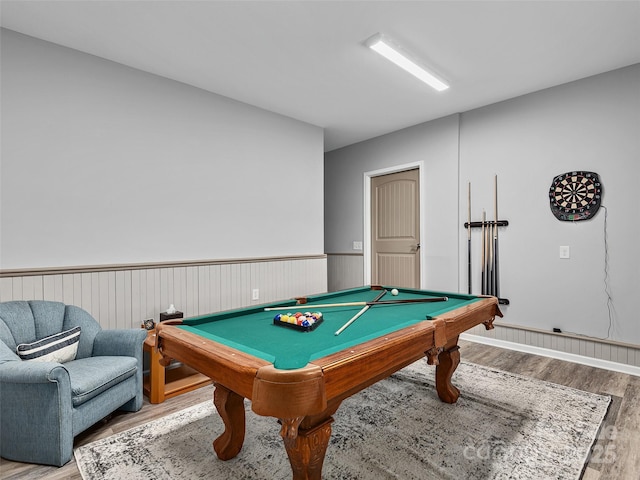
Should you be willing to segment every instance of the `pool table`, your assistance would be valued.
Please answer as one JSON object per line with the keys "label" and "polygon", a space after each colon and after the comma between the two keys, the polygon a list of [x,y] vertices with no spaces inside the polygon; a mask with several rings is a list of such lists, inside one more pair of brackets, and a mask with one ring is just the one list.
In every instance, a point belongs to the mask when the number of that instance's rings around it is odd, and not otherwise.
{"label": "pool table", "polygon": [[[212,443],[217,456],[224,461],[235,457],[241,450],[245,433],[244,398],[251,399],[251,409],[259,415],[276,417],[281,423],[281,433],[295,479],[320,479],[323,462],[331,433],[332,417],[344,399],[390,375],[426,355],[429,363],[436,366],[436,389],[441,401],[455,403],[460,393],[450,380],[459,362],[458,335],[481,323],[489,330],[496,315],[501,316],[497,298],[399,288],[396,297],[390,293],[393,287],[368,286],[352,289],[161,323],[157,328],[157,348],[165,363],[175,358],[211,378],[215,385],[213,401],[225,425],[225,431]],[[264,308],[283,306],[292,312],[321,311],[323,320],[313,331],[300,331],[273,323],[275,313]],[[338,335],[337,331],[364,307],[359,305],[322,307],[323,304],[366,302],[373,300],[387,289],[381,300],[413,300],[409,303],[371,305],[367,311]],[[415,302],[434,297],[446,297],[447,301]]]}

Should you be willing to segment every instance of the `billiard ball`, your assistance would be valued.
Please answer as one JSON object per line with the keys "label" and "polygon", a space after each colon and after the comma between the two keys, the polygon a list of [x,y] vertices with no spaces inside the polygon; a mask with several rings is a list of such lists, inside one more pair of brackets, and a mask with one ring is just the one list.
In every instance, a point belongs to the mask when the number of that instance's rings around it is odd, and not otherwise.
{"label": "billiard ball", "polygon": [[398,293],[398,289],[395,288],[391,290],[391,294],[394,296],[397,296],[399,292]]}

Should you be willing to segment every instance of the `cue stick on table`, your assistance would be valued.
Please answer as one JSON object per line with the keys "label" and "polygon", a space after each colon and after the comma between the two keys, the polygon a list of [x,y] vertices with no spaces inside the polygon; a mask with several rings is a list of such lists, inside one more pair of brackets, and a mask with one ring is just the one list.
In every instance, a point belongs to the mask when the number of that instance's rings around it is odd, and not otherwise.
{"label": "cue stick on table", "polygon": [[428,298],[400,299],[397,300],[371,301],[346,302],[344,303],[324,304],[317,304],[313,305],[305,304],[300,304],[288,306],[276,307],[268,307],[264,308],[264,311],[293,310],[300,308],[306,310],[317,308],[344,307],[357,306],[389,305],[397,304],[416,303],[425,303],[447,301],[449,297],[432,297]]}
{"label": "cue stick on table", "polygon": [[[356,320],[358,318],[362,315],[369,309],[371,305],[367,304],[355,315],[339,329],[335,332],[335,336],[337,336]],[[378,301],[388,292],[384,288],[381,293],[374,299],[374,303]]]}

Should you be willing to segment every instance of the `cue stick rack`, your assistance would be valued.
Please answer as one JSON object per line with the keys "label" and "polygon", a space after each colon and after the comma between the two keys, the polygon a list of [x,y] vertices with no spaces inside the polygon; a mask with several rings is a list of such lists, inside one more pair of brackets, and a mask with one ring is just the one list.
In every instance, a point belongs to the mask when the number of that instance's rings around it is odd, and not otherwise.
{"label": "cue stick rack", "polygon": [[494,220],[487,220],[485,210],[482,211],[482,217],[481,221],[471,221],[471,183],[468,184],[468,221],[464,223],[464,227],[467,231],[468,249],[468,293],[472,295],[472,229],[480,229],[481,243],[481,259],[480,263],[481,269],[481,282],[480,295],[489,295],[497,297],[500,305],[509,305],[509,299],[500,297],[499,256],[499,242],[498,227],[507,227],[510,223],[506,220],[499,220],[498,215],[497,174],[494,183]]}

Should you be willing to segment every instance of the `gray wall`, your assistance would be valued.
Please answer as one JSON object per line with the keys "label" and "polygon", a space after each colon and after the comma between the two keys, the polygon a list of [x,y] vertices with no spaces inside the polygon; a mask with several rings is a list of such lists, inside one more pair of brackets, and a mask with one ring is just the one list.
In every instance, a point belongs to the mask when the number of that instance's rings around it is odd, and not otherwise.
{"label": "gray wall", "polygon": [[393,166],[423,162],[425,169],[425,183],[420,187],[427,197],[423,203],[427,210],[421,213],[426,226],[427,238],[422,238],[421,242],[425,265],[423,287],[456,290],[458,285],[457,269],[450,266],[457,265],[458,251],[457,247],[458,171],[458,116],[454,115],[403,130],[325,154],[325,248],[327,253],[353,253],[352,241],[363,241],[364,173],[379,170]]}
{"label": "gray wall", "polygon": [[[498,174],[500,216],[511,222],[501,235],[500,254],[503,291],[514,302],[508,309],[507,322],[549,330],[553,328],[600,338],[610,338],[640,345],[639,317],[635,297],[640,287],[640,254],[636,242],[640,235],[640,197],[637,192],[640,174],[640,64],[514,99],[463,114],[461,125],[461,182],[471,179],[477,205],[492,208],[491,189],[492,175]],[[608,208],[607,225],[609,285],[613,303],[611,307],[611,330],[605,288],[605,210],[601,209],[593,219],[574,223],[557,221],[550,211],[548,193],[553,176],[572,170],[596,171],[604,184],[603,204]],[[571,259],[559,259],[560,245],[570,246]],[[466,198],[461,193],[461,206],[466,205]]]}
{"label": "gray wall", "polygon": [[[410,159],[423,158],[429,183],[426,195],[430,207],[423,215],[430,232],[424,243],[429,258],[439,260],[427,265],[427,288],[467,290],[466,255],[467,183],[472,182],[473,220],[480,220],[483,207],[493,219],[493,175],[499,175],[499,216],[511,223],[500,231],[501,296],[511,300],[511,305],[503,308],[508,323],[547,330],[557,327],[564,331],[640,345],[635,293],[640,289],[640,253],[635,244],[640,236],[640,197],[637,193],[640,164],[640,64],[610,72],[418,126],[325,154],[325,243],[328,254],[352,253],[351,241],[362,239],[363,172],[406,163]],[[558,222],[549,210],[548,190],[555,175],[572,170],[598,171],[604,184],[604,204],[608,209],[607,228],[609,287],[613,303],[608,306],[605,290],[604,209],[589,221],[573,223]],[[571,259],[559,259],[559,245],[571,246]],[[474,235],[475,263],[479,262],[478,233]],[[479,267],[475,265],[474,284],[479,287]]]}
{"label": "gray wall", "polygon": [[[137,70],[3,29],[1,47],[2,84],[0,269],[188,260],[323,254],[323,175],[323,129]],[[305,232],[292,236],[286,232]]]}

